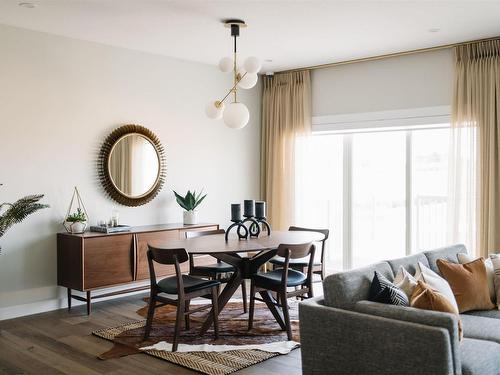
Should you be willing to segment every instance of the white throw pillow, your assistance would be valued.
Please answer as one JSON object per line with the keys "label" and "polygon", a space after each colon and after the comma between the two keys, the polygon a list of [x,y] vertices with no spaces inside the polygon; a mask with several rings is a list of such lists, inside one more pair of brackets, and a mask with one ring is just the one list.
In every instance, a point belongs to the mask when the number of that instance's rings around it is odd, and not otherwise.
{"label": "white throw pillow", "polygon": [[455,308],[458,314],[459,312],[457,303],[453,293],[449,284],[446,280],[420,262],[418,262],[417,272],[414,278],[420,279],[427,284],[432,288],[436,290],[445,296]]}
{"label": "white throw pillow", "polygon": [[414,276],[413,276],[401,265],[393,281],[394,285],[401,289],[408,297],[410,299],[416,286],[417,286],[417,281]]}
{"label": "white throw pillow", "polygon": [[[487,274],[489,293],[490,293],[490,297],[493,303],[496,303],[497,299],[496,296],[495,285],[494,281],[495,275],[494,267],[491,259],[485,259],[485,265]],[[470,255],[465,253],[457,253],[458,262],[461,264],[469,263],[477,259]]]}
{"label": "white throw pillow", "polygon": [[496,298],[499,311],[500,309],[500,254],[491,254],[490,257],[494,271],[494,283],[496,294]]}

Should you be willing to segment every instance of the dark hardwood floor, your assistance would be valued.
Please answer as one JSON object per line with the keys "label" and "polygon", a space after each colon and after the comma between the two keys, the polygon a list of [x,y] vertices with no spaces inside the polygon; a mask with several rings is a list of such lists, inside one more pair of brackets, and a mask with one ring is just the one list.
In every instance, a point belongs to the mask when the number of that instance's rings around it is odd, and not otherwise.
{"label": "dark hardwood floor", "polygon": [[[91,331],[137,320],[142,318],[134,312],[144,305],[142,298],[148,294],[139,294],[112,300],[94,303],[92,315],[87,317],[85,305],[74,307],[70,313],[65,309],[8,320],[0,321],[0,373],[11,374],[158,374],[171,374],[180,375],[197,373],[190,370],[144,354],[139,354],[105,361],[97,359],[97,355],[111,348],[112,343],[91,335]],[[256,374],[260,375],[281,374],[292,375],[301,374],[300,357],[300,348],[287,355],[277,357],[240,371],[236,374]]]}

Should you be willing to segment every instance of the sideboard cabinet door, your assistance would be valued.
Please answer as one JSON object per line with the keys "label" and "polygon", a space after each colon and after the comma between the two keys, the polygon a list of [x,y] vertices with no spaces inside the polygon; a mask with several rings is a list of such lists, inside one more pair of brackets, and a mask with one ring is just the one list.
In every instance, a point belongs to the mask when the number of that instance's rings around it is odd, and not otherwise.
{"label": "sideboard cabinet door", "polygon": [[133,259],[133,234],[127,234],[123,235],[117,235],[84,239],[84,288],[89,289],[125,283],[133,281],[133,271],[134,266]]}
{"label": "sideboard cabinet door", "polygon": [[[137,280],[149,279],[149,271],[147,258],[148,244],[159,246],[163,243],[167,245],[170,240],[179,240],[179,230],[171,230],[169,231],[155,232],[141,233],[137,234]],[[174,266],[170,265],[165,265],[155,264],[155,272],[157,277],[175,274]],[[187,271],[188,262],[181,265],[182,272]]]}

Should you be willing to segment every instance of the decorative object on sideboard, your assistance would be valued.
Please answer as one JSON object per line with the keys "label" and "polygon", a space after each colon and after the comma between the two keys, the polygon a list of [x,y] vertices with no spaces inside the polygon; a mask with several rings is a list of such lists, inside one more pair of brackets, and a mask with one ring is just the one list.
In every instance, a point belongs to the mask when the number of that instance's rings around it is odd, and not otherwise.
{"label": "decorative object on sideboard", "polygon": [[194,192],[188,191],[184,197],[173,191],[176,198],[177,203],[184,209],[183,214],[183,221],[184,225],[192,225],[197,224],[197,208],[205,198],[207,194],[202,196],[203,191],[197,194],[195,190]]}
{"label": "decorative object on sideboard", "polygon": [[[48,208],[50,205],[39,203],[39,202],[45,195],[40,194],[38,195],[34,195],[26,196],[13,203],[0,203],[0,238],[3,237],[7,230],[14,225],[20,223],[30,215],[41,209]],[[1,245],[0,247],[0,254],[1,252]],[[0,184],[1,187],[4,184]]]}
{"label": "decorative object on sideboard", "polygon": [[93,232],[106,233],[108,234],[113,233],[124,232],[128,232],[131,230],[131,226],[127,225],[119,225],[115,226],[103,225],[98,225],[96,226],[90,226],[90,231]]}
{"label": "decorative object on sideboard", "polygon": [[234,228],[236,228],[236,232],[240,240],[248,238],[249,232],[247,228],[243,223],[241,212],[241,204],[231,204],[231,220],[233,223],[227,229],[225,235],[225,241],[227,242],[230,231]]}
{"label": "decorative object on sideboard", "polygon": [[[68,233],[77,234],[84,233],[87,226],[88,218],[88,214],[86,210],[78,190],[76,186],[75,187],[73,193],[63,225]],[[74,209],[73,207],[74,203],[75,205]]]}
{"label": "decorative object on sideboard", "polygon": [[99,177],[104,188],[110,197],[119,203],[128,206],[138,206],[143,205],[154,199],[161,189],[165,181],[166,171],[165,153],[158,137],[151,131],[143,126],[130,124],[122,126],[114,130],[106,139],[101,148],[98,160]]}
{"label": "decorative object on sideboard", "polygon": [[[257,74],[260,69],[261,65],[259,61],[256,57],[248,57],[244,62],[243,67],[238,67],[237,60],[237,39],[240,34],[240,28],[248,27],[243,20],[235,19],[224,21],[224,26],[231,29],[231,35],[234,39],[233,58],[227,57],[222,58],[219,63],[219,68],[223,73],[232,72],[233,76],[233,86],[225,96],[220,100],[208,103],[205,110],[207,116],[212,119],[218,119],[223,118],[224,122],[229,128],[240,129],[247,125],[250,116],[248,109],[245,105],[237,100],[237,88],[249,89],[255,86],[258,80]],[[224,101],[233,93],[233,102],[229,104],[225,109]]]}

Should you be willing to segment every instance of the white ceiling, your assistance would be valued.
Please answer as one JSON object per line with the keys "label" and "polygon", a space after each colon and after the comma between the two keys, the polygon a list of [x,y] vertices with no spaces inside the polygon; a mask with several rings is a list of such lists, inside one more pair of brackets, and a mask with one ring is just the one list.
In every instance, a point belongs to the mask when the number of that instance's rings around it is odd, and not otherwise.
{"label": "white ceiling", "polygon": [[[273,71],[345,60],[500,35],[500,1],[313,1],[275,1],[162,0],[0,0],[0,23],[91,41],[140,50],[215,65],[221,57],[231,54],[231,41],[228,30],[219,23],[222,18],[242,18],[249,24],[239,39],[239,50],[242,56],[254,55],[265,61],[263,71]],[[22,1],[33,2],[37,6],[32,9],[19,6]],[[429,32],[437,27],[439,32]]]}

